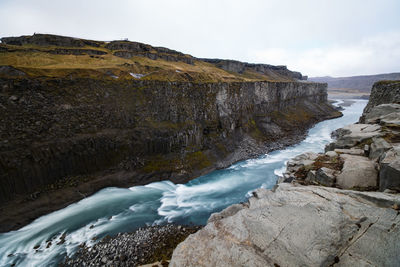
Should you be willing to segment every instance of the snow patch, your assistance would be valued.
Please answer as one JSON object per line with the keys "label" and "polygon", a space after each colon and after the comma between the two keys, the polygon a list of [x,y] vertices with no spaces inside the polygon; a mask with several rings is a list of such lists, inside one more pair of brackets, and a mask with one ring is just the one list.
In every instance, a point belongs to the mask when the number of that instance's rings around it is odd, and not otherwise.
{"label": "snow patch", "polygon": [[134,73],[130,72],[129,74],[133,77],[137,79],[141,79],[142,77],[146,76],[146,74],[142,74]]}

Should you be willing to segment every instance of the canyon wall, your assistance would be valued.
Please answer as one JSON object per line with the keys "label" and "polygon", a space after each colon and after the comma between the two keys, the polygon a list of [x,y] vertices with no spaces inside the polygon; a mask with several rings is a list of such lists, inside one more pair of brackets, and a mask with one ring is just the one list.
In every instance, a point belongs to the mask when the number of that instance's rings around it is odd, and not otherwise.
{"label": "canyon wall", "polygon": [[[0,200],[4,202],[22,194],[37,193],[94,179],[98,176],[123,171],[128,173],[123,185],[143,184],[153,180],[171,179],[176,182],[182,182],[216,168],[227,166],[236,161],[265,151],[268,145],[293,141],[315,122],[339,115],[327,102],[326,84],[290,82],[196,83],[182,82],[133,81],[108,79],[26,78],[1,78],[0,83],[1,134],[0,151]],[[93,190],[112,185],[121,185],[117,179],[109,178],[108,184],[94,186]]]}

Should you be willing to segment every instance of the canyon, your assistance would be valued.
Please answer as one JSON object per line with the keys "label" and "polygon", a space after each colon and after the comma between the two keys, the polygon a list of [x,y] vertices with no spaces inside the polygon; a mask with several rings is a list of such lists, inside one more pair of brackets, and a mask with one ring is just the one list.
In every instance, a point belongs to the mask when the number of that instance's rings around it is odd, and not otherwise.
{"label": "canyon", "polygon": [[84,198],[105,187],[114,186],[126,187],[164,180],[182,183],[216,169],[227,167],[235,162],[295,143],[302,139],[309,127],[322,120],[342,116],[327,101],[326,84],[309,82],[299,73],[290,71],[284,66],[245,63],[236,61],[199,59],[170,49],[126,41],[101,42],[61,36],[37,34],[31,36],[1,38],[0,47],[0,151],[0,196],[2,215],[0,222],[0,232],[19,228],[40,216]]}

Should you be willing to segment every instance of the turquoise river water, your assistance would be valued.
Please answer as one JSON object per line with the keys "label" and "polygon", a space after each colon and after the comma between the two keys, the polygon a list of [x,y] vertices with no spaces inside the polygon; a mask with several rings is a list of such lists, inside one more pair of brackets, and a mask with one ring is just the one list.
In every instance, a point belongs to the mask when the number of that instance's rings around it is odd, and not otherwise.
{"label": "turquoise river water", "polygon": [[[80,243],[93,244],[92,239],[127,231],[132,231],[140,227],[169,222],[183,224],[205,224],[211,213],[220,211],[230,205],[244,201],[248,198],[253,190],[260,187],[271,188],[275,185],[278,175],[284,171],[287,160],[306,151],[322,152],[325,145],[331,141],[330,133],[334,130],[357,121],[367,101],[358,100],[343,111],[343,117],[318,123],[309,131],[306,139],[299,144],[269,153],[258,158],[239,162],[225,169],[217,170],[193,180],[185,184],[175,184],[169,181],[156,182],[143,186],[137,186],[129,188],[106,188],[89,197],[62,209],[41,217],[30,224],[16,231],[0,234],[0,266],[50,266],[55,266],[64,256],[73,254]],[[57,244],[64,234],[65,240],[63,244]],[[46,248],[48,240],[52,240],[51,246]],[[39,248],[34,249],[38,244]]]}

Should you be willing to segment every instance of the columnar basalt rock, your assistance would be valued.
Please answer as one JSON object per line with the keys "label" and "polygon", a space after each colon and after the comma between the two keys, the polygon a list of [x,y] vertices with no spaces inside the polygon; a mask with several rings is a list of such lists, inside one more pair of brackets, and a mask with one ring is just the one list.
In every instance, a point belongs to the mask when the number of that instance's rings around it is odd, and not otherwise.
{"label": "columnar basalt rock", "polygon": [[[115,81],[91,79],[53,79],[5,78],[0,80],[1,95],[0,102],[2,110],[0,127],[2,136],[0,159],[1,191],[0,198],[3,203],[21,194],[32,200],[43,197],[54,191],[70,187],[74,193],[66,193],[73,201],[89,195],[106,186],[128,186],[144,184],[157,180],[167,179],[181,183],[217,168],[225,167],[235,162],[299,140],[310,126],[319,121],[341,115],[327,103],[326,84],[283,82],[208,83],[141,81]],[[62,207],[61,202],[54,206]]]}
{"label": "columnar basalt rock", "polygon": [[[320,84],[259,82],[255,83],[216,83],[206,84],[184,83],[168,83],[147,81],[127,82],[107,82],[85,79],[73,81],[59,79],[55,80],[3,79],[0,83],[2,90],[1,104],[4,108],[1,125],[3,139],[1,143],[2,193],[0,198],[4,201],[17,193],[32,192],[45,185],[54,182],[63,177],[71,175],[87,174],[112,167],[124,163],[128,169],[143,167],[148,172],[180,172],[172,167],[168,170],[163,170],[163,166],[149,166],[146,162],[152,163],[152,157],[159,155],[170,155],[172,161],[198,151],[204,151],[210,162],[198,167],[200,170],[213,165],[218,154],[225,151],[229,154],[239,147],[241,140],[247,136],[258,142],[275,141],[297,130],[290,128],[304,123],[310,125],[321,119],[335,115],[334,111],[326,102],[326,87]],[[183,162],[185,171],[190,172],[196,171],[191,162]],[[304,114],[293,119],[284,117],[290,112]],[[269,124],[275,124],[274,132],[269,128]]]}
{"label": "columnar basalt rock", "polygon": [[[7,230],[17,225],[4,227],[2,221],[15,217],[25,217],[31,219],[50,211],[48,207],[58,208],[89,195],[104,187],[141,185],[156,181],[168,179],[176,183],[182,183],[215,169],[225,167],[237,161],[297,142],[304,137],[306,130],[316,122],[342,115],[327,103],[326,84],[297,81],[302,75],[281,66],[243,63],[245,67],[243,74],[228,72],[216,65],[170,49],[129,41],[101,42],[61,36],[36,34],[32,36],[2,38],[0,58],[9,63],[0,68],[0,201],[10,213],[0,219],[0,231]],[[59,193],[64,197],[54,199]]]}

